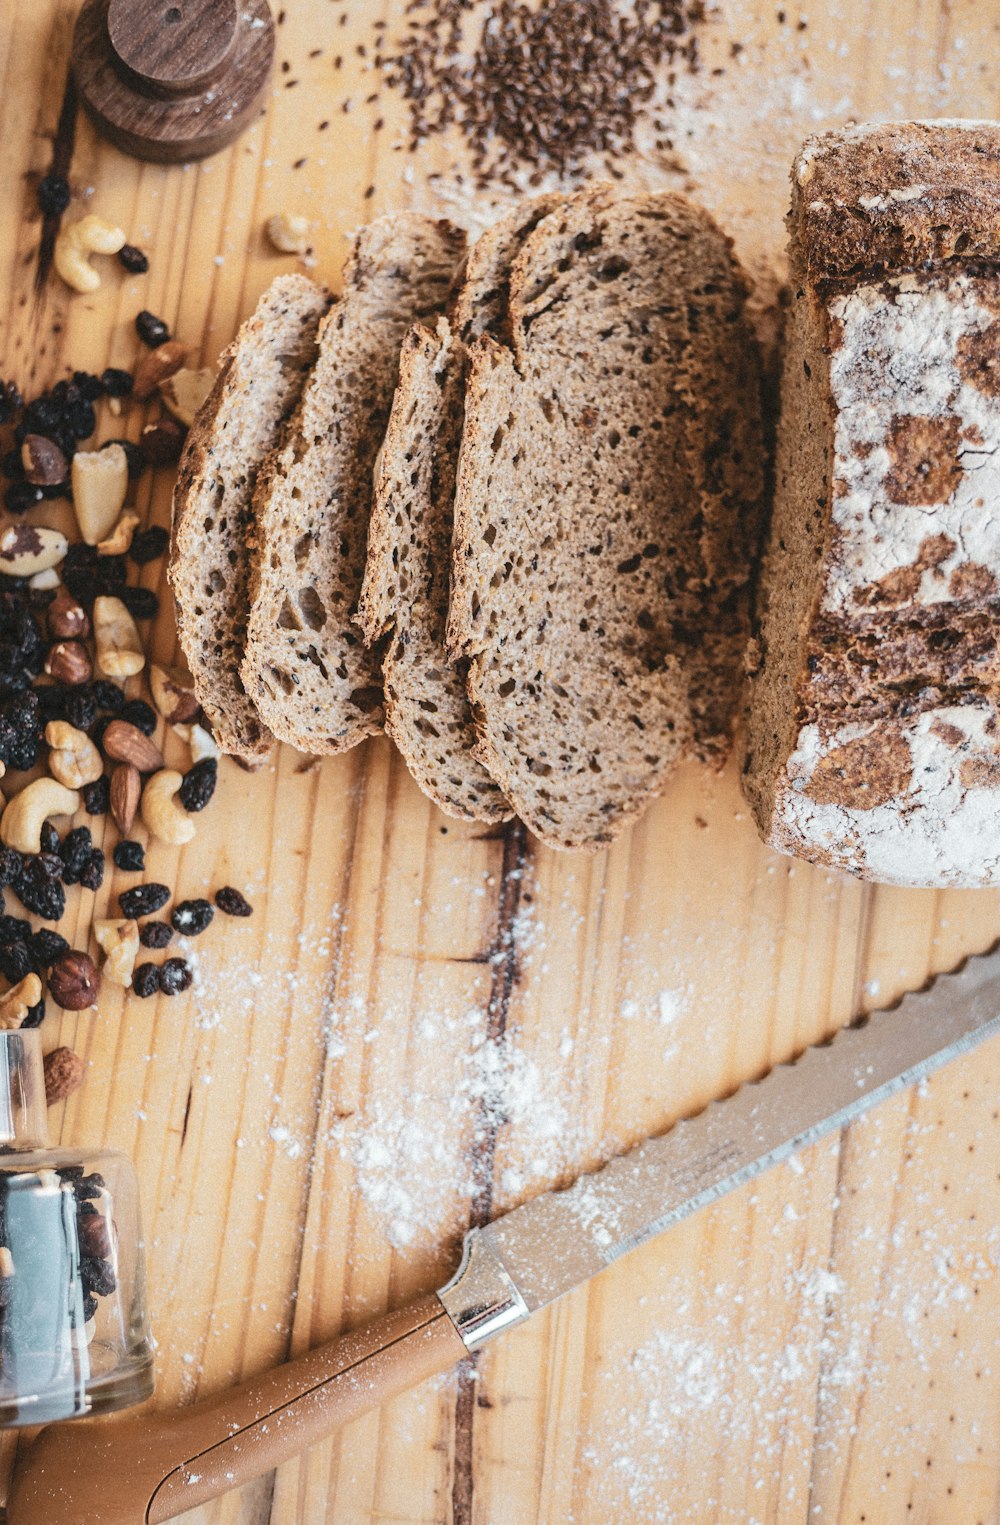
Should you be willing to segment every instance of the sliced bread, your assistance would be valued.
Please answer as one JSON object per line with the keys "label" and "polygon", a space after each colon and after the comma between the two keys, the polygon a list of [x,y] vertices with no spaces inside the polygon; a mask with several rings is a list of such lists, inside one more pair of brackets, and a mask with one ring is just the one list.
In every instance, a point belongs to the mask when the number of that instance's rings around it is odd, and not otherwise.
{"label": "sliced bread", "polygon": [[462,430],[468,343],[481,332],[503,333],[511,263],[528,233],[557,202],[552,196],[527,203],[483,235],[471,251],[449,322],[440,317],[435,328],[415,324],[404,340],[399,381],[381,455],[369,531],[367,562],[357,620],[370,646],[392,631],[384,656],[385,725],[420,787],[450,816],[491,822],[510,815],[508,802],[473,753],[476,738],[466,688],[466,662],[450,660],[445,645],[456,467]]}
{"label": "sliced bread", "polygon": [[264,758],[272,740],[242,682],[240,668],[244,652],[247,619],[252,492],[262,462],[276,444],[281,426],[300,393],[304,377],[315,357],[317,328],[330,303],[329,292],[301,275],[276,278],[223,357],[215,385],[191,427],[181,459],[173,500],[173,530],[169,577],[176,604],[178,635],[200,700],[222,750],[252,764]]}
{"label": "sliced bread", "polygon": [[255,498],[256,547],[243,680],[266,725],[279,738],[316,754],[339,753],[383,728],[382,652],[367,649],[353,620],[364,573],[375,463],[386,429],[399,372],[401,344],[413,321],[442,311],[464,252],[464,234],[449,224],[410,212],[381,218],[360,232],[345,270],[343,294],[321,327],[317,362],[279,445],[262,471]]}
{"label": "sliced bread", "polygon": [[724,236],[705,213],[674,194],[622,197],[607,187],[580,192],[537,224],[514,262],[509,290],[509,343],[484,335],[473,342],[456,495],[449,649],[469,661],[469,688],[479,735],[476,753],[518,813],[543,840],[555,847],[597,849],[633,820],[685,754],[722,752],[741,693],[732,658],[738,642],[718,639],[727,622],[738,630],[745,623],[746,589],[760,522],[762,467],[758,358],[744,315],[745,287]]}

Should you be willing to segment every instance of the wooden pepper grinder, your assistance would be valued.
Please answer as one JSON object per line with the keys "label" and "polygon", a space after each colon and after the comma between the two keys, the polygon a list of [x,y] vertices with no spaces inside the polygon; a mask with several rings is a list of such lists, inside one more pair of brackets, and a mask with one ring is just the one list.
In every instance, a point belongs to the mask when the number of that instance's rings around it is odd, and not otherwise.
{"label": "wooden pepper grinder", "polygon": [[85,0],[76,22],[72,45],[72,70],[81,100],[100,131],[126,152],[149,161],[176,162],[208,156],[232,142],[256,116],[270,79],[275,43],[274,23],[266,0]]}

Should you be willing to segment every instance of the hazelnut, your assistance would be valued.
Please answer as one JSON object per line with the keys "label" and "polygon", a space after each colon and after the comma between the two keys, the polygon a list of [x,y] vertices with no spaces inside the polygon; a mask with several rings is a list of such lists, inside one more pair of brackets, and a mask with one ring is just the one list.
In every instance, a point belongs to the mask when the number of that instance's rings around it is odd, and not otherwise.
{"label": "hazelnut", "polygon": [[166,414],[156,422],[146,425],[142,432],[140,443],[143,454],[148,464],[155,467],[174,464],[180,457],[187,431],[176,419]]}
{"label": "hazelnut", "polygon": [[69,471],[69,465],[65,454],[54,441],[43,435],[28,434],[22,443],[21,456],[25,477],[32,484],[40,486],[56,486],[66,481]]}
{"label": "hazelnut", "polygon": [[93,666],[88,649],[79,640],[68,640],[55,643],[50,649],[45,665],[45,672],[58,682],[70,685],[78,685],[88,682],[92,676]]}
{"label": "hazelnut", "polygon": [[86,637],[90,631],[90,621],[84,609],[68,591],[61,590],[46,610],[46,621],[49,637],[53,640],[73,640]]}
{"label": "hazelnut", "polygon": [[60,957],[52,966],[48,978],[49,990],[55,1002],[65,1010],[82,1010],[94,1004],[100,989],[100,975],[92,959],[86,953],[71,950]]}
{"label": "hazelnut", "polygon": [[[68,1047],[63,1046],[53,1050],[44,1057],[43,1067],[46,1103],[51,1106],[65,1099],[79,1088],[82,1083],[85,1068],[83,1060]],[[104,1220],[97,1214],[93,1214],[94,1222],[103,1225]],[[90,1217],[79,1219],[81,1226],[90,1223]]]}

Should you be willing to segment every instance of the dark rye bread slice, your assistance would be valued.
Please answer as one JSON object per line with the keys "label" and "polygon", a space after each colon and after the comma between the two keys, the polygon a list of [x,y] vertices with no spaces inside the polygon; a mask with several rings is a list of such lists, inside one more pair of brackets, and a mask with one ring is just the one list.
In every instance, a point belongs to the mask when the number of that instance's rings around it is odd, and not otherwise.
{"label": "dark rye bread slice", "polygon": [[445,639],[449,591],[455,476],[463,421],[468,342],[483,332],[503,333],[511,264],[525,237],[558,199],[550,197],[528,202],[485,233],[470,252],[463,281],[448,321],[440,317],[435,329],[416,324],[404,340],[399,381],[381,455],[369,530],[367,564],[357,620],[370,646],[392,631],[383,662],[386,730],[401,751],[416,782],[447,815],[495,823],[510,816],[510,806],[474,754],[475,734],[466,688],[466,663],[449,659]]}
{"label": "dark rye bread slice", "polygon": [[785,852],[882,882],[934,886],[1000,884],[1000,327],[1000,129],[996,123],[915,122],[856,127],[809,140],[795,162],[789,223],[792,302],[785,353],[772,526],[760,583],[743,783],[764,841]]}
{"label": "dark rye bread slice", "polygon": [[216,383],[190,429],[180,463],[173,499],[173,538],[168,573],[175,600],[180,644],[194,680],[196,692],[222,750],[253,764],[265,756],[273,740],[241,682],[240,667],[244,652],[248,603],[251,497],[262,462],[277,442],[280,428],[299,396],[304,377],[315,357],[317,328],[331,301],[327,291],[302,275],[287,275],[273,281],[223,357]]}
{"label": "dark rye bread slice", "polygon": [[398,376],[401,344],[413,321],[442,311],[465,250],[465,235],[449,223],[406,212],[381,218],[358,233],[344,273],[343,293],[320,329],[318,358],[280,445],[264,467],[255,497],[256,549],[243,677],[247,690],[274,736],[319,755],[341,752],[384,727],[380,651],[367,649],[353,620],[363,580],[375,461],[386,429]]}
{"label": "dark rye bread slice", "polygon": [[762,478],[758,360],[744,315],[745,288],[726,239],[706,214],[675,195],[620,196],[608,187],[581,191],[539,223],[514,263],[509,292],[510,343],[483,336],[473,343],[456,497],[449,648],[470,661],[469,686],[479,733],[477,753],[526,824],[553,847],[597,849],[636,817],[684,755],[720,750],[740,693],[732,646],[722,635],[745,620],[745,590],[759,525]]}

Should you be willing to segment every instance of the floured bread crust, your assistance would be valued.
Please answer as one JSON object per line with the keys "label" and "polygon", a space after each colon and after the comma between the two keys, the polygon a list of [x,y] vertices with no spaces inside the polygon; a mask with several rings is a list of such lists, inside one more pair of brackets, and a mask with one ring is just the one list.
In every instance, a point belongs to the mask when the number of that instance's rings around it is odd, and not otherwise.
{"label": "floured bread crust", "polygon": [[[839,133],[806,148],[794,172],[791,254],[796,291],[786,355],[774,520],[762,583],[758,664],[752,682],[744,783],[765,840],[781,850],[873,879],[904,885],[985,885],[1000,883],[1000,653],[1000,275],[993,260],[954,258],[955,249],[988,246],[1000,255],[1000,225],[979,209],[1000,205],[1000,130],[985,124],[892,126]],[[863,277],[810,280],[834,191],[861,216],[890,219],[869,235],[872,269]],[[842,239],[840,253],[828,246],[822,268],[841,271],[857,252]],[[891,271],[880,268],[890,249],[918,255],[917,268]],[[935,238],[950,256],[928,266],[927,229],[936,217]],[[897,182],[907,165],[923,170],[911,190]],[[994,186],[982,182],[991,164]]]}

